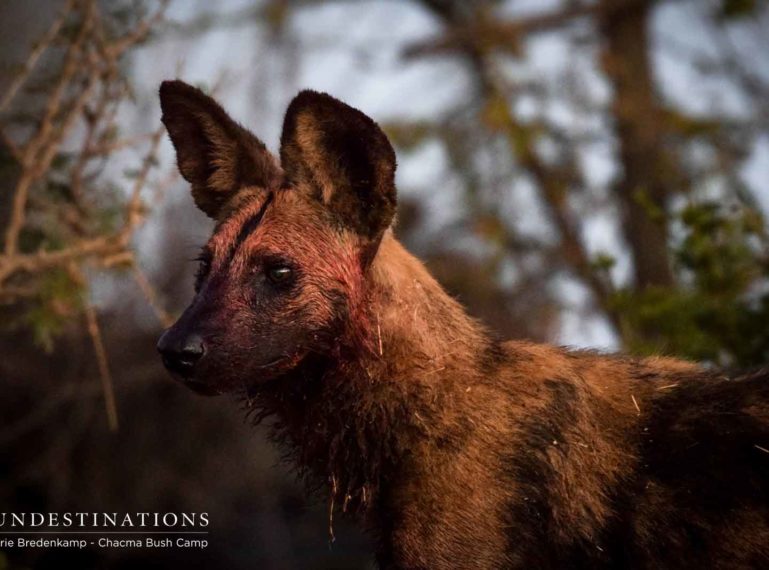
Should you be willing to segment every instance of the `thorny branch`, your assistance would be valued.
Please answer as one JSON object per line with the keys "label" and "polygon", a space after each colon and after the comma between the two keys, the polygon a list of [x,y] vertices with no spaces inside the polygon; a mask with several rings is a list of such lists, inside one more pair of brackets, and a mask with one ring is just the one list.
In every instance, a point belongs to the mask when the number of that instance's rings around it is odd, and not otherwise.
{"label": "thorny branch", "polygon": [[5,111],[20,89],[24,84],[34,70],[40,58],[45,51],[54,41],[57,37],[62,26],[67,16],[74,6],[75,0],[69,0],[58,17],[54,20],[49,29],[40,41],[35,45],[24,63],[23,68],[11,82],[8,88],[0,101],[0,112]]}
{"label": "thorny branch", "polygon": [[[21,169],[13,187],[9,220],[3,232],[3,244],[0,256],[0,303],[7,304],[40,299],[46,275],[57,270],[63,271],[81,288],[82,310],[96,355],[110,429],[117,430],[118,420],[112,380],[95,309],[88,299],[88,269],[121,266],[131,270],[140,289],[163,324],[167,324],[171,318],[158,304],[157,297],[132,252],[130,240],[147,215],[142,195],[147,187],[163,131],[117,139],[114,135],[117,106],[131,93],[121,69],[121,60],[130,49],[143,41],[164,16],[167,1],[162,1],[153,13],[124,26],[122,34],[113,38],[108,14],[103,14],[97,0],[70,0],[41,39],[31,50],[24,64],[0,100],[2,141]],[[106,159],[117,150],[143,145],[149,143],[123,206],[122,220],[115,224],[100,224],[95,219],[104,185],[99,176]],[[39,111],[34,113],[41,118],[27,136],[15,136],[13,107],[47,57],[58,63],[56,74]],[[41,213],[56,215],[64,229],[57,231],[64,239],[36,241],[30,238],[39,227]],[[51,208],[45,193],[47,185],[65,186],[64,198],[57,197],[55,206]],[[77,136],[80,141],[75,152],[70,151]]]}
{"label": "thorny branch", "polygon": [[111,431],[117,431],[119,424],[113,385],[112,378],[109,368],[108,359],[101,332],[98,322],[95,308],[91,304],[87,304],[85,308],[85,313],[88,331],[91,338],[96,356],[101,379],[109,427]]}

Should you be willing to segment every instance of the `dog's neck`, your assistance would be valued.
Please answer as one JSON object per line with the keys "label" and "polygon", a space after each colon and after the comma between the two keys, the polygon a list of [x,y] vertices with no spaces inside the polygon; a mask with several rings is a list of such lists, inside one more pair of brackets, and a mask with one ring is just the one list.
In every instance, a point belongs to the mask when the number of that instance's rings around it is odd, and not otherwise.
{"label": "dog's neck", "polygon": [[411,449],[440,432],[441,412],[456,396],[458,380],[471,383],[479,371],[478,360],[494,348],[486,333],[436,282],[417,259],[411,255],[390,235],[386,235],[370,268],[363,306],[351,320],[331,356],[307,358],[289,377],[273,383],[273,388],[260,392],[253,404],[259,416],[275,415],[272,425],[274,438],[285,446],[301,473],[311,475],[310,480],[330,485],[333,498],[345,508],[366,510],[376,500],[384,479],[392,479]]}

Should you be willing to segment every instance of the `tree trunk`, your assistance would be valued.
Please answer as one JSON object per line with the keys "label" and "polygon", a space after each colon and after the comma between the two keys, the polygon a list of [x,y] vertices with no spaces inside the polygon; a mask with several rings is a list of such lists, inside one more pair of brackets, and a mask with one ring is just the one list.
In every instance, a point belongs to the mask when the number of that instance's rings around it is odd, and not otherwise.
{"label": "tree trunk", "polygon": [[632,252],[635,275],[635,286],[639,291],[650,286],[668,286],[674,284],[668,254],[668,231],[665,213],[671,186],[670,161],[665,157],[664,140],[651,67],[648,22],[653,3],[648,0],[603,0],[604,7],[600,23],[604,44],[602,56],[603,67],[614,88],[613,113],[623,173],[615,188],[622,208],[622,226],[625,238]]}

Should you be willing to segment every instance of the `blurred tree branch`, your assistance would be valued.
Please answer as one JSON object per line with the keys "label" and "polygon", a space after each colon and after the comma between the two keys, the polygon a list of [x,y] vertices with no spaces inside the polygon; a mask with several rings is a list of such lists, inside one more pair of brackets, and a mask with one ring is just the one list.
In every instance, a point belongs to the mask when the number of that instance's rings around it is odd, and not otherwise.
{"label": "blurred tree branch", "polygon": [[36,45],[32,49],[21,70],[13,79],[0,100],[0,113],[4,112],[16,95],[18,91],[25,83],[35,68],[41,56],[46,50],[56,39],[59,34],[61,28],[75,4],[75,0],[69,0],[60,13],[54,20],[49,29]]}
{"label": "blurred tree branch", "polygon": [[[96,353],[110,429],[117,429],[117,412],[107,358],[94,306],[89,300],[89,270],[95,268],[130,268],[139,286],[163,324],[168,322],[168,316],[158,305],[156,296],[134,257],[130,241],[147,214],[142,194],[150,184],[150,172],[157,162],[157,151],[163,132],[161,127],[149,134],[118,138],[115,115],[120,104],[133,95],[121,61],[129,51],[143,42],[162,19],[168,2],[160,1],[153,13],[115,13],[95,0],[70,0],[32,51],[0,101],[2,139],[19,166],[0,256],[0,303],[15,309],[18,317],[32,327],[40,341],[46,346],[63,322],[82,312]],[[102,174],[105,162],[116,150],[146,146],[139,169],[129,174],[133,182],[125,197]],[[55,75],[47,83],[41,98],[31,81],[42,60]],[[21,102],[26,107],[19,113],[13,105],[25,91],[30,97]],[[23,121],[26,113],[38,117],[30,129]]]}
{"label": "blurred tree branch", "polygon": [[[478,121],[484,130],[504,136],[512,164],[534,184],[560,244],[550,253],[589,289],[599,311],[606,316],[628,349],[651,353],[667,348],[698,358],[752,362],[766,353],[767,347],[750,339],[750,351],[722,337],[724,329],[739,337],[764,310],[751,292],[766,275],[744,269],[745,258],[752,259],[756,267],[765,267],[765,249],[751,245],[755,236],[764,235],[762,219],[738,173],[746,154],[745,134],[761,132],[769,93],[759,75],[748,69],[724,27],[727,10],[697,8],[712,22],[722,59],[721,72],[752,100],[756,110],[745,124],[731,117],[698,116],[664,102],[651,66],[653,47],[649,30],[652,14],[665,0],[602,0],[593,3],[565,2],[556,10],[510,20],[498,16],[494,1],[467,3],[456,0],[423,0],[419,2],[442,22],[445,30],[435,37],[409,45],[401,54],[406,58],[453,54],[466,63],[478,94]],[[615,261],[607,255],[591,254],[581,237],[585,226],[573,207],[576,197],[585,202],[586,174],[580,170],[576,157],[582,142],[543,119],[520,119],[514,108],[524,95],[543,96],[522,81],[508,81],[505,63],[525,61],[525,41],[540,32],[562,31],[578,20],[593,30],[589,40],[597,66],[613,89],[610,106],[583,111],[604,117],[616,143],[618,172],[611,184],[610,202],[615,206],[620,228],[632,261],[632,278],[620,289],[612,283],[608,270]],[[711,212],[709,202],[682,210],[673,199],[692,196],[694,185],[712,183],[716,179],[726,195],[748,208],[751,225],[735,220],[726,212],[708,213],[709,224],[690,224],[697,207]],[[693,296],[704,310],[714,292],[701,289],[730,263],[735,282],[721,298],[721,310],[708,308],[707,322],[694,309]],[[483,208],[468,214],[479,219],[493,218],[492,240],[512,253],[519,251],[517,229]],[[690,268],[684,261],[702,255],[687,249],[706,246],[723,257]],[[733,241],[727,248],[699,234],[716,229]],[[671,233],[674,224],[684,228],[684,249],[680,249]],[[540,144],[544,139],[558,147],[555,157],[544,157]],[[690,334],[680,336],[667,325],[671,318]],[[473,176],[468,176],[466,191],[472,198],[476,192]],[[700,166],[702,152],[705,144],[713,157]],[[756,6],[727,17],[744,17],[758,10]],[[549,248],[540,243],[533,248],[546,257]],[[470,158],[458,170],[473,169]],[[560,100],[569,99],[569,94],[559,93]],[[729,347],[719,354],[715,347]]]}
{"label": "blurred tree branch", "polygon": [[[426,5],[445,21],[449,29],[455,31],[463,28],[468,30],[467,41],[457,44],[475,77],[481,97],[482,121],[493,130],[501,132],[507,140],[511,154],[517,165],[530,175],[542,195],[543,201],[560,236],[560,246],[557,251],[568,267],[587,284],[599,306],[615,326],[619,325],[618,317],[611,303],[612,289],[611,284],[602,273],[596,270],[581,240],[579,226],[569,209],[568,194],[578,180],[574,163],[548,164],[541,159],[535,148],[536,137],[533,129],[519,121],[512,111],[507,90],[494,70],[491,47],[485,41],[485,36],[479,36],[479,31],[485,24],[474,24],[473,18],[484,19],[485,10],[469,11],[455,3],[448,2],[440,3],[425,1]],[[595,9],[588,10],[575,8],[558,14],[535,18],[519,26],[512,24],[504,28],[520,34],[528,30],[541,30],[545,26],[556,26],[574,17],[595,13]],[[416,55],[413,50],[406,55]],[[509,243],[514,239],[510,238],[505,241]]]}
{"label": "blurred tree branch", "polygon": [[521,48],[520,44],[522,39],[531,34],[546,32],[570,23],[579,18],[599,14],[605,7],[600,4],[573,4],[552,12],[528,17],[513,21],[502,21],[485,16],[483,10],[479,10],[472,21],[464,21],[455,2],[446,2],[423,0],[423,4],[447,23],[447,29],[439,36],[423,41],[413,43],[404,50],[403,55],[407,58],[465,53],[470,49],[497,50],[518,54]]}
{"label": "blurred tree branch", "polygon": [[[105,258],[127,250],[133,232],[141,222],[144,216],[141,194],[147,183],[149,171],[156,162],[155,155],[163,131],[159,128],[155,132],[117,141],[113,139],[115,108],[128,94],[128,88],[119,72],[119,59],[133,46],[143,41],[154,24],[161,18],[166,2],[162,3],[156,13],[135,23],[131,30],[111,41],[106,39],[105,25],[94,0],[74,0],[68,4],[69,11],[61,17],[76,21],[77,31],[73,38],[66,38],[60,33],[63,19],[58,19],[41,43],[36,46],[22,72],[12,84],[3,101],[7,106],[29,77],[29,72],[45,50],[53,47],[56,42],[68,42],[61,71],[44,105],[42,116],[36,129],[23,142],[15,143],[20,150],[20,163],[22,170],[15,187],[11,217],[5,231],[3,254],[0,258],[0,296],[11,297],[13,279],[22,275],[26,277],[72,262]],[[29,222],[29,196],[35,185],[43,185],[52,174],[54,160],[58,158],[72,167],[65,168],[69,177],[68,198],[80,216],[89,215],[83,202],[85,171],[98,159],[102,160],[116,150],[141,143],[147,140],[150,144],[125,205],[124,224],[113,232],[93,232],[57,247],[20,248],[19,241]],[[78,124],[86,125],[82,146],[74,157],[62,146]],[[13,139],[7,134],[12,119],[2,125],[8,139]],[[93,193],[99,188],[88,188]]]}

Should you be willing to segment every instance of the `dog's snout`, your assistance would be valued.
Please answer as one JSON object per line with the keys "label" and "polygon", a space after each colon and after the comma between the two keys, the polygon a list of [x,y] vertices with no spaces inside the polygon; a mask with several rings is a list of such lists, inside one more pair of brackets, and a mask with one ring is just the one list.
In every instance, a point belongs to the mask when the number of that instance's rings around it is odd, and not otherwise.
{"label": "dog's snout", "polygon": [[169,371],[176,373],[187,379],[191,376],[197,363],[205,355],[205,346],[201,336],[195,333],[183,336],[179,336],[174,333],[173,329],[170,329],[162,335],[157,344],[157,348],[162,357],[163,363]]}

